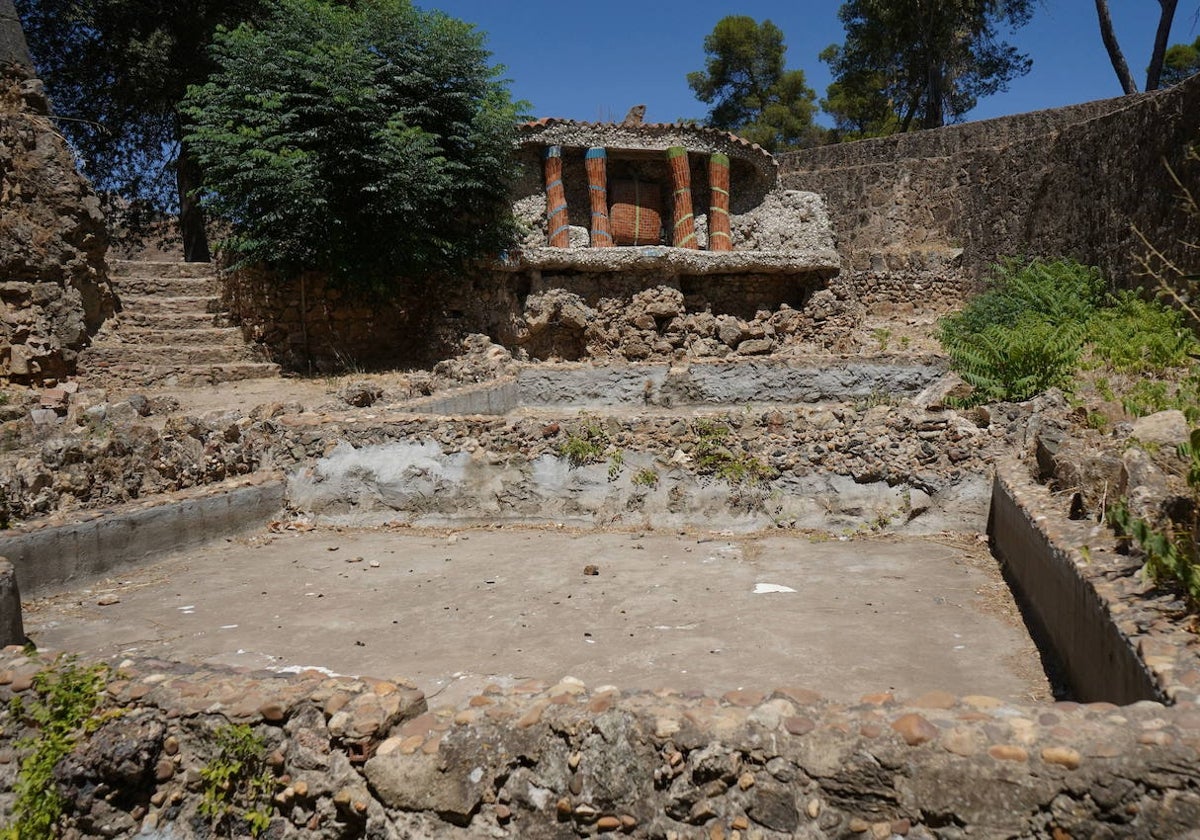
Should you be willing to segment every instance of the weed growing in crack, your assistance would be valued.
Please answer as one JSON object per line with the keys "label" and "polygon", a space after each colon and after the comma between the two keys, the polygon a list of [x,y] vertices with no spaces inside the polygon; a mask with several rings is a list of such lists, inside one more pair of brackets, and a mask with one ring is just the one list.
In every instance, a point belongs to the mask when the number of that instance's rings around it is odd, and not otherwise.
{"label": "weed growing in crack", "polygon": [[[568,430],[565,439],[559,448],[559,454],[566,458],[571,468],[576,468],[603,460],[610,444],[610,437],[599,421],[589,420],[576,430]],[[620,469],[619,461],[617,470],[618,474]]]}
{"label": "weed growing in crack", "polygon": [[214,733],[217,754],[200,772],[203,784],[203,798],[199,806],[200,813],[210,820],[214,833],[224,828],[232,836],[239,834],[237,823],[243,823],[251,835],[256,837],[268,828],[272,814],[271,795],[274,789],[274,777],[266,763],[265,741],[247,724],[229,724],[217,728]]}
{"label": "weed growing in crack", "polygon": [[80,666],[73,657],[65,657],[33,677],[34,698],[25,703],[19,695],[10,702],[10,714],[17,719],[24,719],[37,728],[37,734],[17,741],[17,751],[24,754],[14,787],[13,822],[0,832],[2,840],[46,840],[58,836],[58,822],[67,804],[54,782],[53,771],[58,762],[69,754],[80,737],[90,733],[119,711],[103,709],[103,694],[109,671],[106,665]]}
{"label": "weed growing in crack", "polygon": [[739,451],[727,445],[730,429],[727,425],[704,419],[696,421],[695,428],[697,439],[695,450],[695,462],[699,472],[714,475],[732,485],[765,483],[777,475],[776,471],[767,464],[749,453]]}
{"label": "weed growing in crack", "polygon": [[1189,442],[1178,446],[1178,453],[1187,463],[1186,480],[1191,493],[1191,498],[1186,521],[1178,522],[1168,521],[1160,527],[1146,519],[1134,516],[1124,499],[1109,507],[1106,513],[1107,520],[1119,538],[1137,543],[1145,557],[1145,572],[1152,580],[1173,582],[1180,585],[1192,609],[1200,608],[1200,509],[1200,428],[1191,432]]}
{"label": "weed growing in crack", "polygon": [[635,486],[644,487],[652,489],[657,487],[660,479],[656,470],[651,467],[646,467],[636,472],[631,480]]}

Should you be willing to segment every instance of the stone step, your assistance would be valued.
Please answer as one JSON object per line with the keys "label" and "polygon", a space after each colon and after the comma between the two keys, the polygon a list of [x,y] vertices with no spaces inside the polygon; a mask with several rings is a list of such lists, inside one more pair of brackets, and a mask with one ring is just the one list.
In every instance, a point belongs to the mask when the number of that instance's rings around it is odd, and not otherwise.
{"label": "stone step", "polygon": [[223,313],[205,312],[188,312],[178,313],[162,312],[150,313],[126,310],[118,316],[124,330],[128,328],[151,330],[188,330],[230,326],[227,315]]}
{"label": "stone step", "polygon": [[280,367],[277,363],[243,361],[206,365],[103,364],[89,365],[84,375],[97,380],[105,380],[146,387],[160,384],[174,386],[193,386],[265,378],[277,378],[280,374]]}
{"label": "stone step", "polygon": [[116,333],[124,343],[140,346],[168,346],[175,345],[195,347],[233,346],[244,347],[245,342],[240,329],[233,327],[214,327],[167,329],[156,326],[135,326],[123,323]]}
{"label": "stone step", "polygon": [[256,361],[252,350],[245,346],[201,346],[197,347],[176,345],[150,346],[135,344],[105,344],[101,343],[86,349],[80,353],[80,364],[91,370],[94,365],[163,365],[176,366],[217,365],[235,362]]}
{"label": "stone step", "polygon": [[129,296],[178,297],[217,295],[221,292],[219,281],[213,277],[188,278],[154,277],[135,277],[133,278],[118,278],[113,281],[117,294],[122,300]]}
{"label": "stone step", "polygon": [[125,279],[142,278],[214,278],[218,275],[216,263],[195,263],[156,261],[129,261],[115,260],[109,262],[110,278],[114,278],[119,282]]}
{"label": "stone step", "polygon": [[145,316],[176,314],[214,314],[220,311],[220,298],[214,295],[190,295],[186,296],[163,297],[155,296],[131,296],[122,298],[122,319],[128,313],[135,313]]}

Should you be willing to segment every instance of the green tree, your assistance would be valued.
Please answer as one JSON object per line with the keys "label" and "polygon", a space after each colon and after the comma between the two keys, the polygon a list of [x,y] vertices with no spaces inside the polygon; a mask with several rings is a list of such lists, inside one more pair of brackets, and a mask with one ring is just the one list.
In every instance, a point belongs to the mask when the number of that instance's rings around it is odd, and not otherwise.
{"label": "green tree", "polygon": [[[831,133],[837,141],[852,140],[895,133],[899,127],[899,120],[890,102],[883,92],[886,85],[886,73],[876,70],[862,70],[848,73],[828,86],[826,97],[820,101],[820,107],[834,119],[834,127]],[[839,47],[831,46],[821,53],[822,61],[829,61],[835,58]]]}
{"label": "green tree", "polygon": [[1160,85],[1165,87],[1177,84],[1200,71],[1200,36],[1191,44],[1182,43],[1173,45],[1166,50],[1162,73],[1160,79]]}
{"label": "green tree", "polygon": [[821,56],[833,71],[834,81],[823,104],[839,124],[868,134],[891,130],[906,131],[913,127],[931,128],[960,120],[981,98],[1006,89],[1011,80],[1030,71],[1031,61],[997,36],[998,26],[1021,27],[1031,18],[1033,0],[848,0],[838,11],[846,32],[845,44],[828,47]]}
{"label": "green tree", "polygon": [[61,129],[83,160],[85,172],[102,193],[126,206],[125,217],[136,227],[157,213],[178,213],[186,259],[204,261],[210,258],[203,214],[193,197],[202,176],[182,137],[182,125],[177,108],[189,84],[203,81],[213,67],[207,50],[217,24],[234,24],[260,11],[262,0],[192,0],[184,5],[157,0],[15,0],[39,76],[46,84]]}
{"label": "green tree", "polygon": [[707,56],[705,70],[688,73],[688,83],[700,101],[712,105],[707,121],[710,126],[735,132],[771,151],[815,143],[821,132],[813,123],[815,94],[807,84],[802,70],[784,70],[786,49],[782,31],[769,20],[758,23],[751,17],[738,15],[722,18],[703,42]]}
{"label": "green tree", "polygon": [[470,25],[437,12],[420,12],[407,0],[363,0],[353,6],[336,6],[322,0],[276,0],[263,21],[217,32],[214,50],[218,68],[204,85],[191,87],[182,110],[190,121],[187,139],[205,173],[204,203],[233,228],[226,246],[245,261],[263,261],[291,274],[307,268],[326,271],[342,281],[383,289],[396,278],[422,276],[461,265],[466,260],[507,246],[514,230],[508,200],[517,109],[483,45],[483,36]]}

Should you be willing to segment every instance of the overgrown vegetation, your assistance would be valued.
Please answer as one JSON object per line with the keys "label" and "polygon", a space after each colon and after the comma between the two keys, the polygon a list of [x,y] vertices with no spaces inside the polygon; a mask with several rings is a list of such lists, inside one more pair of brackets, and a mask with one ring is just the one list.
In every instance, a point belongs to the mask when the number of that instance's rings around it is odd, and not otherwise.
{"label": "overgrown vegetation", "polygon": [[694,452],[696,466],[699,472],[713,475],[733,485],[765,483],[777,475],[776,471],[767,464],[750,454],[727,445],[730,430],[729,425],[701,418],[694,424],[697,440]]}
{"label": "overgrown vegetation", "polygon": [[215,34],[216,69],[205,84],[191,87],[181,109],[191,126],[186,138],[205,173],[203,202],[233,228],[224,246],[241,261],[263,261],[291,275],[306,269],[324,270],[343,283],[386,291],[400,278],[419,278],[459,268],[468,260],[508,247],[516,231],[508,201],[517,108],[474,27],[436,11],[422,11],[406,0],[380,0],[358,4],[336,4],[320,0],[272,0],[268,16]]}
{"label": "overgrown vegetation", "polygon": [[660,479],[657,471],[651,467],[647,467],[639,470],[632,477],[631,482],[636,486],[653,489],[658,486]]}
{"label": "overgrown vegetation", "polygon": [[[1144,375],[1189,365],[1200,349],[1200,345],[1179,312],[1126,291],[1107,295],[1100,271],[1072,261],[1010,260],[994,268],[986,291],[940,324],[939,337],[955,370],[975,389],[966,402],[1023,401],[1054,386],[1070,390],[1081,367],[1106,367],[1119,373]],[[1168,403],[1165,390],[1153,404]]]}
{"label": "overgrown vegetation", "polygon": [[1178,455],[1186,462],[1186,478],[1191,497],[1185,521],[1177,523],[1168,520],[1165,525],[1160,527],[1144,518],[1134,516],[1123,499],[1110,507],[1106,513],[1109,523],[1120,537],[1136,542],[1145,556],[1145,570],[1153,580],[1178,584],[1182,589],[1192,609],[1200,608],[1200,554],[1197,549],[1200,538],[1200,428],[1191,432],[1189,443],[1179,445]]}
{"label": "overgrown vegetation", "polygon": [[85,666],[78,664],[74,657],[65,657],[33,677],[33,698],[25,703],[19,695],[11,701],[10,715],[36,727],[36,734],[19,740],[16,744],[17,753],[24,754],[14,787],[13,822],[0,833],[1,840],[48,840],[59,835],[57,826],[67,804],[54,781],[53,771],[58,762],[70,753],[79,738],[92,732],[117,712],[103,709],[102,701],[109,670],[104,664]]}
{"label": "overgrown vegetation", "polygon": [[271,801],[275,780],[266,762],[266,742],[247,724],[227,724],[214,731],[216,755],[200,772],[203,784],[203,797],[199,807],[200,813],[210,820],[214,832],[226,831],[230,837],[243,834],[243,828],[256,837],[268,828],[272,812]]}
{"label": "overgrown vegetation", "polygon": [[570,467],[576,468],[603,460],[611,442],[608,433],[598,420],[587,420],[578,428],[567,431],[564,441],[559,445],[559,454],[567,459]]}

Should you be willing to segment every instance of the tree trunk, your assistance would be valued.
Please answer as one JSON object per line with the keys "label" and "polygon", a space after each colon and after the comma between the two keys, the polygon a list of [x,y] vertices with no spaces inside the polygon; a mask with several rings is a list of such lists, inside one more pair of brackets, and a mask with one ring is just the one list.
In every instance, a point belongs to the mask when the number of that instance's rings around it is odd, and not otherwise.
{"label": "tree trunk", "polygon": [[1115,35],[1107,0],[1095,0],[1096,7],[1103,41],[1111,62],[1125,94],[1137,93],[1137,88]]}
{"label": "tree trunk", "polygon": [[1178,0],[1159,0],[1161,10],[1160,19],[1156,33],[1154,46],[1147,72],[1145,90],[1149,91],[1158,89],[1160,82],[1165,53],[1167,48],[1172,24]]}
{"label": "tree trunk", "polygon": [[208,262],[211,258],[207,236],[205,213],[194,195],[200,184],[200,169],[190,156],[186,145],[181,144],[179,157],[176,165],[177,185],[180,213],[179,222],[183,242],[184,258],[186,262]]}

